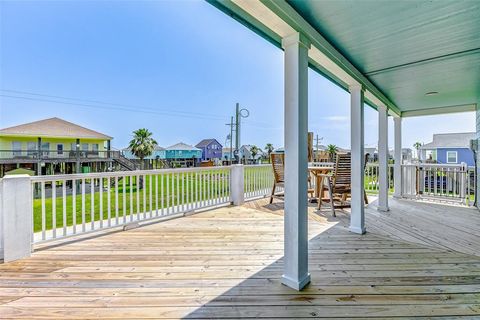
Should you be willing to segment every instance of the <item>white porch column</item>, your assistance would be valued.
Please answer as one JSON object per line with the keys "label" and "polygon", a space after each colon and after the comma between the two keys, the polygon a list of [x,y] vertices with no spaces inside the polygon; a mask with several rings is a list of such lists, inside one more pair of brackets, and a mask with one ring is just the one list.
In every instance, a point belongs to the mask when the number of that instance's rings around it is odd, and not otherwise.
{"label": "white porch column", "polygon": [[303,35],[296,33],[283,39],[281,44],[284,49],[285,88],[284,86],[285,101],[284,114],[285,171],[284,176],[285,180],[284,231],[284,273],[282,277],[282,283],[296,290],[300,290],[311,281],[308,271],[308,246],[307,203],[307,158],[308,96],[308,50],[310,43]]}
{"label": "white porch column", "polygon": [[231,196],[231,203],[236,206],[241,206],[244,202],[244,166],[241,164],[235,164],[230,166],[231,170],[230,190]]}
{"label": "white porch column", "polygon": [[6,175],[0,182],[0,193],[1,197],[0,202],[0,249],[3,249],[3,256],[4,262],[8,262],[28,257],[31,255],[31,248],[33,228],[32,226],[33,222],[32,187],[31,181],[29,175],[14,175],[10,176]]}
{"label": "white porch column", "polygon": [[378,210],[381,211],[389,211],[388,202],[389,181],[388,172],[388,159],[389,155],[388,146],[388,111],[386,107],[382,105],[378,106],[379,126],[378,152],[379,162],[379,187]]}
{"label": "white porch column", "polygon": [[402,196],[402,148],[402,117],[393,117],[394,123],[394,198],[401,198]]}
{"label": "white porch column", "polygon": [[364,209],[364,99],[362,86],[358,84],[359,85],[351,85],[349,88],[351,96],[351,185],[351,216],[350,231],[361,234],[366,232],[365,226]]}
{"label": "white porch column", "polygon": [[476,134],[477,144],[478,146],[476,155],[477,159],[476,160],[477,166],[476,171],[477,169],[476,176],[476,205],[480,210],[480,100],[477,101],[476,118]]}

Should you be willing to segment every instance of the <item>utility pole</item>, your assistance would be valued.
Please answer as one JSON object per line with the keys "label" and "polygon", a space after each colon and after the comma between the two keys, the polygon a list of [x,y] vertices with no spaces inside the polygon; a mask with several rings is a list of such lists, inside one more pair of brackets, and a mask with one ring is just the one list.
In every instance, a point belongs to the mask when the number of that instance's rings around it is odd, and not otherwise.
{"label": "utility pole", "polygon": [[239,148],[241,146],[239,145],[240,143],[240,109],[239,103],[236,103],[235,122],[235,135],[236,133],[235,140],[235,149],[238,155]]}
{"label": "utility pole", "polygon": [[317,133],[315,140],[316,140],[316,152],[315,157],[318,158],[319,146],[319,142],[323,140],[323,137],[320,137],[320,139]]}
{"label": "utility pole", "polygon": [[231,117],[230,128],[230,164],[232,164],[233,158],[233,116]]}
{"label": "utility pole", "polygon": [[[246,118],[249,116],[249,112],[246,108],[240,109],[239,103],[236,103],[235,116],[235,123],[232,116],[230,124],[225,124],[230,127],[230,159],[233,160],[233,156],[235,156],[236,160],[239,161],[239,149],[241,145],[240,137],[241,129],[241,118]],[[232,155],[233,145],[233,131],[235,131],[235,150]]]}
{"label": "utility pole", "polygon": [[229,137],[230,143],[230,164],[232,164],[233,158],[233,140],[234,122],[234,118],[232,115],[230,123],[225,124],[230,127],[230,133]]}

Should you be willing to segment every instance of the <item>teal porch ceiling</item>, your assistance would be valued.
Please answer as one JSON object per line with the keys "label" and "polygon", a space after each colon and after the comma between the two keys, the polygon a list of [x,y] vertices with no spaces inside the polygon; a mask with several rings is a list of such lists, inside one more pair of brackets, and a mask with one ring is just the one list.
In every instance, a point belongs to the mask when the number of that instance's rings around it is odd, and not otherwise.
{"label": "teal porch ceiling", "polygon": [[[287,2],[310,24],[334,46],[393,102],[403,111],[407,111],[477,103],[480,99],[480,0],[460,1],[374,1],[366,0],[354,1],[338,0],[334,1],[290,0]],[[437,95],[425,96],[425,92],[438,91]]]}

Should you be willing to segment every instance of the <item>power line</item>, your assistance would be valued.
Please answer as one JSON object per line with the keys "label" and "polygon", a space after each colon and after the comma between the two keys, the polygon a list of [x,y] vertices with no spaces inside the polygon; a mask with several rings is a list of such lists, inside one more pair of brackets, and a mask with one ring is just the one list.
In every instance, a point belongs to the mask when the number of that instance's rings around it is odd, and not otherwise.
{"label": "power line", "polygon": [[139,113],[144,113],[177,117],[186,118],[211,119],[214,120],[224,120],[224,117],[211,115],[197,114],[193,113],[187,114],[183,112],[157,111],[153,111],[152,109],[139,107],[135,108],[119,107],[114,107],[102,106],[91,104],[80,103],[72,102],[58,101],[56,100],[27,97],[16,96],[10,95],[0,94],[0,96],[8,98],[21,99],[26,100],[46,102],[59,104],[70,105],[92,108],[96,109],[115,110],[127,111]]}
{"label": "power line", "polygon": [[[55,95],[33,92],[17,90],[4,89],[0,89],[0,91],[7,92],[17,93],[18,94],[39,96],[43,97],[60,99],[67,100],[71,100],[84,102],[98,104],[103,104],[107,105],[123,107],[127,108],[142,109],[150,111],[159,112],[172,112],[169,110],[164,110],[156,108],[147,107],[134,105],[115,103],[96,100],[79,98],[75,98]],[[174,112],[180,114],[193,115],[191,114],[197,115],[204,116],[204,113],[198,113],[187,111],[176,111]],[[208,116],[217,117],[219,116],[211,114],[207,114]]]}

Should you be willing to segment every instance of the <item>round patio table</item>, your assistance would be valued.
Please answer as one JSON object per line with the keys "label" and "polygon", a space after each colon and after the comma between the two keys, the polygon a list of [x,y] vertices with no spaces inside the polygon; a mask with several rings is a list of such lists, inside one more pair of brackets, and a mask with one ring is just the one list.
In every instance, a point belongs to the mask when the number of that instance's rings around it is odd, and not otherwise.
{"label": "round patio table", "polygon": [[309,166],[308,169],[311,174],[315,177],[315,189],[314,196],[317,200],[320,206],[320,203],[322,195],[322,188],[324,181],[324,177],[335,169],[334,168],[333,166]]}

